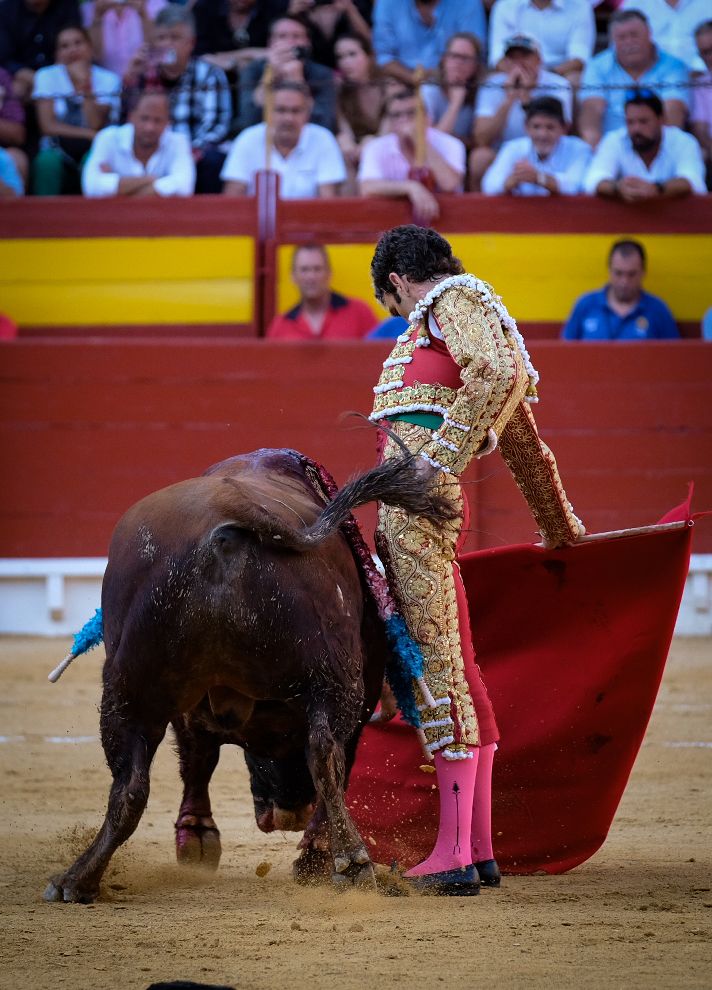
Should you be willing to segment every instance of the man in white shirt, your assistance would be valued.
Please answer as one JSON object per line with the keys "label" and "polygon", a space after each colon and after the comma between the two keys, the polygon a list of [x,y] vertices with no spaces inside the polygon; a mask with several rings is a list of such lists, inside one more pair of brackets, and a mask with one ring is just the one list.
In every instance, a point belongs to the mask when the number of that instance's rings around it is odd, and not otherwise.
{"label": "man in white shirt", "polygon": [[128,124],[102,129],[95,137],[82,174],[82,189],[85,196],[92,197],[125,196],[191,196],[195,185],[195,167],[188,138],[169,129],[170,115],[168,99],[164,94],[147,92],[140,97]]}
{"label": "man in white shirt", "polygon": [[518,33],[533,37],[540,46],[544,65],[551,71],[559,73],[576,85],[586,63],[593,53],[596,35],[595,17],[589,0],[495,0],[490,13],[489,38],[489,63],[494,69],[505,56],[505,40]]}
{"label": "man in white shirt", "polygon": [[551,97],[542,97],[531,102],[526,110],[526,124],[527,136],[505,142],[482,180],[482,192],[489,195],[511,194],[528,196],[563,195],[576,195],[582,191],[583,179],[591,157],[591,148],[579,138],[565,135],[566,128],[561,102]]}
{"label": "man in white shirt", "polygon": [[584,181],[584,191],[607,198],[620,199],[626,202],[639,202],[643,200],[682,197],[692,193],[705,194],[704,164],[700,148],[694,137],[677,128],[663,125],[664,108],[661,100],[652,90],[640,89],[626,94],[625,111],[626,127],[606,134],[599,145]]}
{"label": "man in white shirt", "polygon": [[571,122],[573,97],[571,84],[564,77],[543,68],[540,45],[530,36],[519,34],[511,37],[504,43],[505,57],[503,63],[504,71],[492,75],[478,89],[474,130],[475,149],[470,154],[469,170],[471,191],[479,191],[483,174],[492,163],[502,142],[525,136],[525,108],[533,99],[543,96],[552,96],[561,102],[567,124]]}
{"label": "man in white shirt", "polygon": [[704,71],[705,67],[698,54],[694,37],[696,28],[712,16],[712,5],[709,0],[623,0],[618,9],[622,10],[635,9],[642,11],[647,18],[654,43],[669,54],[681,60],[693,71]]}
{"label": "man in white shirt", "polygon": [[[224,195],[250,195],[254,194],[256,173],[268,168],[280,175],[280,196],[285,199],[334,197],[346,176],[344,160],[336,139],[330,131],[320,125],[308,123],[312,107],[312,97],[306,85],[285,80],[275,85],[273,91],[271,135],[267,134],[267,123],[262,123],[246,128],[233,142],[221,173]],[[271,138],[268,163],[267,137]]]}
{"label": "man in white shirt", "polygon": [[405,87],[393,91],[386,99],[384,115],[391,132],[371,140],[363,148],[358,175],[360,193],[365,196],[408,197],[419,221],[427,223],[439,216],[439,206],[434,192],[452,193],[462,190],[466,164],[466,150],[462,141],[451,135],[431,127],[425,128],[423,147],[423,161],[418,161],[419,140],[417,118],[418,111],[416,94],[412,88]]}

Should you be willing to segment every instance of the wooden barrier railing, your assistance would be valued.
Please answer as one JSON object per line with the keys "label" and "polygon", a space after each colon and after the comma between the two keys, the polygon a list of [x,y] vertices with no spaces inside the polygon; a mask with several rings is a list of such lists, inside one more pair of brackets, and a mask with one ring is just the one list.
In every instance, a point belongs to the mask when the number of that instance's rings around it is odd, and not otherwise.
{"label": "wooden barrier railing", "polygon": [[[412,219],[407,202],[377,199],[279,201],[273,177],[264,176],[255,198],[194,197],[188,200],[126,201],[71,198],[18,201],[0,204],[0,306],[20,323],[24,333],[138,334],[260,335],[276,311],[292,306],[295,296],[288,276],[292,246],[314,240],[330,246],[336,288],[373,304],[368,268],[373,244],[380,231]],[[712,196],[629,206],[584,197],[555,199],[495,198],[467,194],[442,197],[438,229],[451,238],[466,267],[494,284],[526,332],[534,336],[556,336],[576,296],[605,282],[605,259],[612,241],[619,237],[638,237],[650,255],[647,288],[668,301],[685,334],[696,335],[702,314],[711,303],[707,288],[712,256]]]}
{"label": "wooden barrier railing", "polygon": [[[374,431],[339,419],[344,410],[370,411],[372,385],[388,349],[387,342],[324,344],[277,343],[249,341],[58,341],[16,340],[3,346],[0,367],[0,456],[7,467],[0,506],[0,557],[104,556],[114,522],[131,503],[154,489],[202,472],[208,465],[232,455],[265,446],[298,448],[326,464],[341,484],[351,473],[374,463]],[[701,341],[606,344],[572,344],[555,341],[534,341],[529,350],[541,376],[541,403],[534,409],[541,432],[556,454],[568,494],[590,531],[606,531],[656,522],[667,509],[685,499],[688,481],[696,481],[695,506],[712,509],[712,405],[708,399],[712,370],[712,346]],[[476,463],[466,478],[472,513],[469,549],[533,539],[535,525],[498,452]],[[700,527],[694,551],[712,553],[712,526]],[[373,529],[373,512],[365,513],[366,531]]]}

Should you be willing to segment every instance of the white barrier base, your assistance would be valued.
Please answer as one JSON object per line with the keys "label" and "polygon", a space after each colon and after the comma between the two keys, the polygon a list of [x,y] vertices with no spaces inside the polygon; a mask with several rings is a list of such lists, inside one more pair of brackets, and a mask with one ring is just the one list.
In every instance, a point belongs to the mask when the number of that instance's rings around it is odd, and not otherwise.
{"label": "white barrier base", "polygon": [[[76,633],[100,605],[101,584],[107,558],[64,558],[0,559],[0,634],[12,634],[46,636],[64,636]],[[712,636],[712,554],[693,555],[675,631],[678,636]]]}

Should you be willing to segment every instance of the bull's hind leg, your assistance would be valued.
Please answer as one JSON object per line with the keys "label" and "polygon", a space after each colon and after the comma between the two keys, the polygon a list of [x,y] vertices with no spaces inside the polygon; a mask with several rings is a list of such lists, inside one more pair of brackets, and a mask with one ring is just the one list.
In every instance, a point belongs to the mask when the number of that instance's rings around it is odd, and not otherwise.
{"label": "bull's hind leg", "polygon": [[183,796],[176,824],[176,855],[179,863],[198,865],[217,870],[221,854],[220,834],[212,817],[209,793],[209,783],[219,760],[220,744],[216,735],[188,724],[184,717],[173,721],[179,758],[181,776],[184,786]]}
{"label": "bull's hind leg", "polygon": [[333,865],[332,881],[336,887],[355,885],[375,890],[375,876],[368,852],[346,807],[344,795],[346,777],[344,745],[334,736],[327,713],[322,709],[318,709],[310,715],[308,752],[309,766],[317,793],[325,809],[328,823]]}
{"label": "bull's hind leg", "polygon": [[128,705],[118,705],[104,693],[102,701],[101,724],[102,741],[108,764],[113,776],[105,820],[91,845],[65,872],[52,878],[44,893],[45,900],[71,902],[90,903],[98,897],[100,880],[113,854],[134,832],[146,806],[150,785],[150,765],[167,727],[168,717],[158,722],[153,711],[150,718],[137,718]]}

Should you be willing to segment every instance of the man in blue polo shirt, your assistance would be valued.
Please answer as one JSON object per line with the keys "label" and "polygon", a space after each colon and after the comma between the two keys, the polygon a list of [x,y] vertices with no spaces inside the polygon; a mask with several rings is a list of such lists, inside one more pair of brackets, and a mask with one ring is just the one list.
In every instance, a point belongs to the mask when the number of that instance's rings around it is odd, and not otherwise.
{"label": "man in blue polo shirt", "polygon": [[622,240],[615,243],[611,249],[608,260],[609,278],[608,284],[600,290],[582,296],[577,302],[562,332],[562,338],[569,340],[643,340],[679,338],[679,331],[670,310],[662,300],[644,291],[642,285],[646,264],[644,247],[635,240]]}

